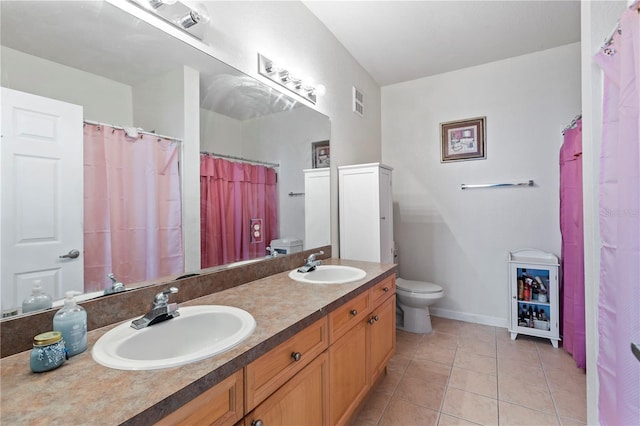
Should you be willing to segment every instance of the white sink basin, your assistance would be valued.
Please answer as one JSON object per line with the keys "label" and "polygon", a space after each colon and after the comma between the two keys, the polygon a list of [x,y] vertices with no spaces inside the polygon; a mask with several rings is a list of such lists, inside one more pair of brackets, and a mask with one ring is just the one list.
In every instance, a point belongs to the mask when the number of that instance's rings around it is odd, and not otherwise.
{"label": "white sink basin", "polygon": [[180,316],[139,330],[133,329],[128,321],[114,328],[102,336],[93,347],[92,354],[94,360],[107,367],[124,370],[148,370],[172,367],[182,365],[207,358],[230,349],[251,335],[255,327],[255,320],[251,314],[239,308],[216,305],[199,305],[201,306],[179,307]]}
{"label": "white sink basin", "polygon": [[289,277],[299,282],[315,284],[344,284],[362,279],[366,276],[366,272],[364,270],[357,268],[348,266],[336,265],[319,265],[314,271],[303,273],[297,271],[297,269],[293,270],[289,273]]}

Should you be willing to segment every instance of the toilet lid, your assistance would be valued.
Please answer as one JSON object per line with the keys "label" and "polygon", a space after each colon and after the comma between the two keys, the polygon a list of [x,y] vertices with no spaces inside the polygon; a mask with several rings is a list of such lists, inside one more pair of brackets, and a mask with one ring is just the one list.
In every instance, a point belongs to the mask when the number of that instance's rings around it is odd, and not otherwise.
{"label": "toilet lid", "polygon": [[438,293],[443,291],[442,287],[438,285],[432,283],[421,281],[406,280],[399,277],[396,281],[396,286],[397,288],[408,292],[424,294],[434,293]]}

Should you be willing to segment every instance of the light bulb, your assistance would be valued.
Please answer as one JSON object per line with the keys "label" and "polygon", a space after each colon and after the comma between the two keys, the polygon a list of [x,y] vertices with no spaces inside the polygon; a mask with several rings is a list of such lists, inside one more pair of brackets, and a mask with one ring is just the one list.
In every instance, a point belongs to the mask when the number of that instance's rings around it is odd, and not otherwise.
{"label": "light bulb", "polygon": [[205,23],[209,22],[210,18],[208,11],[205,5],[198,2],[199,3],[191,3],[188,5],[192,10],[186,15],[178,20],[178,22],[182,27],[186,29],[199,23],[205,24]]}

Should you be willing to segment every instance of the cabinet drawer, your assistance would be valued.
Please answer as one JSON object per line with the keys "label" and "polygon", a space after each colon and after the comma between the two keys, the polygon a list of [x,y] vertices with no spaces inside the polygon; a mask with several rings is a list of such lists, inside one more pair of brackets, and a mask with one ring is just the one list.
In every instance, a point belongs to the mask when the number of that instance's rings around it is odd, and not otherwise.
{"label": "cabinet drawer", "polygon": [[329,314],[330,340],[333,343],[343,335],[362,319],[363,319],[370,309],[370,294],[368,290],[360,295],[349,301],[334,311]]}
{"label": "cabinet drawer", "polygon": [[240,370],[181,407],[158,422],[155,426],[174,425],[214,425],[218,426],[229,425],[233,425],[243,417],[243,371]]}
{"label": "cabinet drawer", "polygon": [[245,419],[245,426],[252,426],[257,424],[270,425],[321,426],[329,425],[328,416],[328,356],[326,351],[317,357],[308,365],[252,411]]}
{"label": "cabinet drawer", "polygon": [[328,340],[327,321],[325,317],[305,329],[262,356],[247,366],[245,370],[246,381],[245,396],[245,412],[249,412],[316,357],[328,347]]}
{"label": "cabinet drawer", "polygon": [[395,273],[393,275],[385,279],[371,288],[370,290],[371,296],[371,304],[373,307],[377,306],[390,296],[395,293],[396,286],[395,283]]}

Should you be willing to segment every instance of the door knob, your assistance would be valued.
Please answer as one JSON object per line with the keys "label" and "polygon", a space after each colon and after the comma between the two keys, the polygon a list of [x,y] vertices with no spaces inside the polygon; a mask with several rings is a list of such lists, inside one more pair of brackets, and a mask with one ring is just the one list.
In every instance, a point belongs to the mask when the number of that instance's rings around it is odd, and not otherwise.
{"label": "door knob", "polygon": [[59,258],[63,258],[74,259],[79,257],[80,253],[78,250],[74,249],[73,249],[68,252],[68,253],[64,255],[60,255]]}

